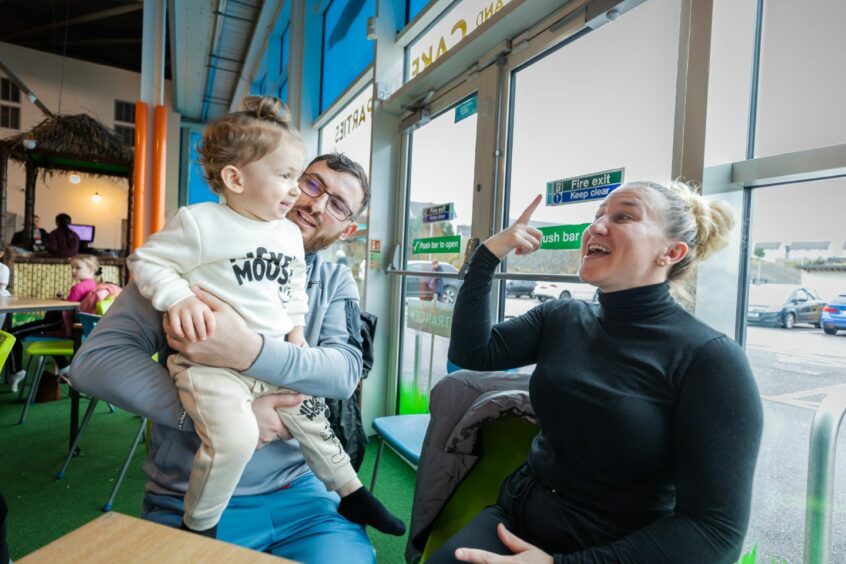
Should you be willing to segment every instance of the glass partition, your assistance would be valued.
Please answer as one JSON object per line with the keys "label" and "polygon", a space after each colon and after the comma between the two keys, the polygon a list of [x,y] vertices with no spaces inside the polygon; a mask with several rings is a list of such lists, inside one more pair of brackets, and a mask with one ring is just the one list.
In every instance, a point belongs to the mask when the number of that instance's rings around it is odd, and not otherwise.
{"label": "glass partition", "polygon": [[[752,194],[746,345],[746,351],[763,400],[765,425],[754,485],[752,513],[745,551],[756,547],[761,562],[802,562],[810,427],[816,407],[828,393],[846,387],[846,310],[835,303],[840,295],[846,296],[846,232],[841,226],[842,207],[836,204],[846,202],[846,179],[840,178],[755,189]],[[835,477],[843,476],[846,436],[841,429],[838,447],[839,459],[835,476],[831,561],[840,561],[846,553],[846,488]]]}

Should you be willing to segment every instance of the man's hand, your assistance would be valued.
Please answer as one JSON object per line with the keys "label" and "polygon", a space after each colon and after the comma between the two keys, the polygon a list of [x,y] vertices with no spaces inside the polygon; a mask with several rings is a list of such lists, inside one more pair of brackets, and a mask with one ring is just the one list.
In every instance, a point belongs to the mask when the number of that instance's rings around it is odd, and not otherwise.
{"label": "man's hand", "polygon": [[295,345],[301,348],[308,348],[308,344],[305,338],[304,333],[304,326],[295,326],[288,334],[285,339],[290,343]]}
{"label": "man's hand", "polygon": [[190,342],[205,341],[207,337],[214,333],[215,322],[210,307],[194,295],[178,302],[169,309],[168,314],[173,335],[181,339],[185,339]]}
{"label": "man's hand", "polygon": [[302,395],[291,393],[274,393],[254,399],[251,405],[259,427],[259,441],[256,448],[259,449],[276,440],[290,440],[293,436],[282,422],[276,409],[297,406],[302,402]]}
{"label": "man's hand", "polygon": [[176,334],[173,327],[173,321],[166,314],[163,325],[169,345],[192,362],[203,365],[221,367],[242,371],[250,367],[260,352],[263,344],[262,337],[249,329],[241,316],[228,304],[197,286],[191,287],[197,299],[204,303],[211,310],[216,330],[203,341],[191,341]]}
{"label": "man's hand", "polygon": [[497,533],[504,545],[515,554],[508,556],[499,555],[479,549],[458,548],[455,552],[455,556],[458,561],[486,564],[552,564],[554,560],[551,556],[540,549],[526,542],[510,532],[500,523],[497,527]]}

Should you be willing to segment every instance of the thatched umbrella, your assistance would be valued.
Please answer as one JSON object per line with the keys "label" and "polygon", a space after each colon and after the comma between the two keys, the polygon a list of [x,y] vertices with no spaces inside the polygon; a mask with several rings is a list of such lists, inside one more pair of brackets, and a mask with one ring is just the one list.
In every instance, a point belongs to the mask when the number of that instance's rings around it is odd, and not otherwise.
{"label": "thatched umbrella", "polygon": [[89,115],[80,114],[76,115],[58,115],[45,119],[31,130],[5,139],[0,140],[0,233],[3,233],[6,209],[7,159],[11,158],[24,164],[26,171],[24,230],[24,245],[31,248],[34,217],[36,179],[39,172],[44,176],[51,175],[57,171],[73,171],[94,176],[105,176],[126,178],[129,185],[127,225],[127,241],[132,229],[132,178],[134,154],[132,148],[123,143],[122,139],[110,129]]}

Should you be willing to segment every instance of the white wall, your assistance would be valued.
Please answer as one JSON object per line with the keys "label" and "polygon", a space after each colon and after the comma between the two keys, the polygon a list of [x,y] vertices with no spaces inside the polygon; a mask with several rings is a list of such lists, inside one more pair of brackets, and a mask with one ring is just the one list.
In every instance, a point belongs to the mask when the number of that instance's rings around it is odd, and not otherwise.
{"label": "white wall", "polygon": [[807,271],[803,270],[801,274],[801,284],[806,287],[816,290],[820,295],[823,300],[828,301],[841,294],[846,294],[846,272],[840,271]]}
{"label": "white wall", "polygon": [[[114,101],[120,100],[134,103],[138,99],[140,90],[140,73],[58,56],[0,42],[0,57],[53,113],[59,113],[61,96],[61,114],[88,113],[110,128],[114,126]],[[50,231],[53,227],[55,214],[62,212],[69,213],[76,223],[89,223],[97,226],[94,246],[100,248],[119,248],[121,241],[121,226],[127,212],[127,183],[125,179],[95,178],[83,176],[81,184],[71,185],[64,174],[58,174],[44,181],[39,179],[36,189],[35,211],[42,219],[42,226]],[[176,113],[169,113],[168,122],[166,215],[170,216],[177,207],[179,172],[179,136],[180,116]],[[7,211],[23,216],[24,208],[24,193],[25,174],[22,166],[10,161]],[[28,130],[42,121],[46,116],[21,93],[21,130]],[[172,90],[171,82],[166,82],[165,105],[171,108]],[[16,135],[21,131],[0,128],[0,138]],[[90,198],[96,190],[104,199],[95,205]]]}

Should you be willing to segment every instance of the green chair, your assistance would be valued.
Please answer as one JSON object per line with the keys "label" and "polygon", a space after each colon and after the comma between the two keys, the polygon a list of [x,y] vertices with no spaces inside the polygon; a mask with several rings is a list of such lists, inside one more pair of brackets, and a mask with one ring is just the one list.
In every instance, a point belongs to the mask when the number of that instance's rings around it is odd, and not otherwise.
{"label": "green chair", "polygon": [[454,492],[434,522],[423,551],[421,562],[425,562],[439,547],[468,523],[484,508],[496,502],[501,485],[506,478],[527,460],[532,441],[538,432],[538,427],[529,421],[512,415],[508,415],[485,423],[480,430],[482,455],[479,460]]}
{"label": "green chair", "polygon": [[[52,340],[38,340],[29,344],[25,349],[25,353],[29,358],[27,372],[30,372],[35,360],[36,368],[33,374],[28,398],[24,405],[18,424],[24,424],[30,405],[34,402],[47,360],[50,357],[57,356],[72,357],[74,353],[74,347],[73,340],[63,339],[54,339]],[[20,393],[22,397],[24,386],[22,383]]]}
{"label": "green chair", "polygon": [[9,356],[16,340],[15,336],[7,332],[0,330],[0,370],[5,367],[5,363]]}

